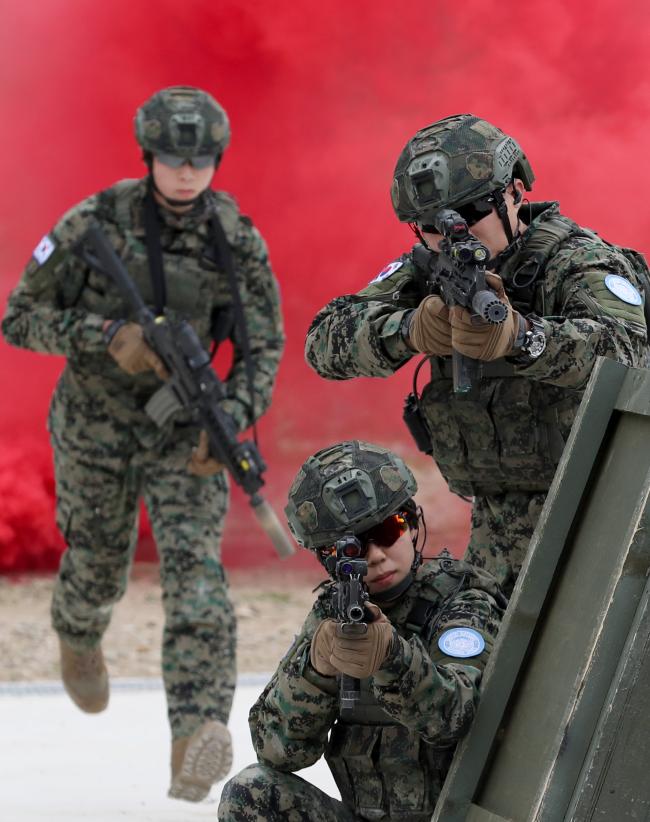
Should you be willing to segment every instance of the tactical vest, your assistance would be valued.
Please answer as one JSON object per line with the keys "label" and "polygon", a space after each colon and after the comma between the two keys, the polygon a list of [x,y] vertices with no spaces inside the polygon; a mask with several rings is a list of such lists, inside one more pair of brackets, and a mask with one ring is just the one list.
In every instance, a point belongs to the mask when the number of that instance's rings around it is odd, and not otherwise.
{"label": "tactical vest", "polygon": [[[469,395],[454,394],[450,358],[431,358],[431,381],[425,386],[420,399],[420,409],[429,434],[433,457],[452,491],[466,496],[485,496],[511,492],[547,492],[553,478],[582,396],[583,390],[558,387],[515,375],[513,366],[504,359],[481,364],[479,380]],[[550,295],[544,291],[544,272],[549,261],[568,238],[578,236],[594,238],[594,234],[558,213],[551,213],[546,220],[541,220],[520,258],[514,258],[507,262],[502,270],[508,293],[513,292],[513,305],[524,313],[553,313],[553,306],[545,305]],[[647,281],[647,267],[643,261],[644,276],[642,282]],[[636,261],[626,254],[638,274]],[[523,286],[518,289],[511,285],[518,282]]]}
{"label": "tactical vest", "polygon": [[[75,351],[71,353],[55,393],[61,413],[76,414],[75,403],[84,403],[85,412],[107,413],[129,429],[143,448],[157,448],[170,434],[174,424],[186,422],[189,418],[185,412],[178,413],[169,425],[160,430],[144,411],[146,402],[161,384],[152,371],[129,376],[103,350]],[[168,314],[189,320],[206,348],[210,346],[212,324],[216,313],[231,307],[232,297],[227,278],[215,262],[208,222],[188,221],[185,229],[181,220],[175,228],[167,222],[160,228],[166,284]],[[143,229],[137,209],[145,191],[143,180],[123,180],[96,195],[85,210],[76,207],[82,218],[77,220],[81,236],[89,220],[98,223],[127,268],[145,302],[149,305],[155,304]],[[109,285],[105,276],[90,268],[75,254],[69,254],[64,258],[66,291],[64,295],[65,305],[107,318],[115,319],[128,316],[128,310],[117,289]],[[208,196],[218,214],[230,246],[237,249],[239,221],[238,207],[228,195],[211,191]],[[246,280],[238,277],[241,299],[246,300]],[[65,423],[50,421],[55,426]]]}
{"label": "tactical vest", "polygon": [[[232,302],[228,281],[214,261],[208,226],[201,223],[188,229],[163,227],[163,262],[165,273],[168,314],[189,320],[206,348],[210,347],[212,325],[215,312],[230,306]],[[151,306],[155,303],[143,229],[134,218],[134,203],[141,199],[142,180],[123,180],[98,195],[95,217],[123,262],[146,303]],[[126,317],[126,306],[116,288],[106,288],[106,277],[91,268],[75,300],[75,305],[90,313],[109,318]],[[210,191],[229,243],[234,247],[239,216],[235,203],[225,195]],[[75,364],[75,371],[87,377],[106,371],[105,355],[101,354],[82,354]],[[140,387],[144,394],[158,384],[150,374],[140,375],[136,380],[114,369],[108,376],[114,382],[125,387]],[[245,284],[240,282],[240,290],[245,301]]]}
{"label": "tactical vest", "polygon": [[[360,680],[360,698],[353,712],[343,720],[339,718],[332,729],[325,754],[325,758],[347,807],[352,808],[359,817],[369,820],[403,820],[407,822],[429,822],[455,750],[455,743],[437,747],[424,741],[419,734],[400,724],[387,714],[375,699],[367,680]],[[404,624],[395,626],[402,637],[407,638],[416,635],[429,639],[448,602],[465,587],[473,572],[470,568],[467,573],[439,573],[420,590]],[[450,566],[460,564],[450,560]]]}

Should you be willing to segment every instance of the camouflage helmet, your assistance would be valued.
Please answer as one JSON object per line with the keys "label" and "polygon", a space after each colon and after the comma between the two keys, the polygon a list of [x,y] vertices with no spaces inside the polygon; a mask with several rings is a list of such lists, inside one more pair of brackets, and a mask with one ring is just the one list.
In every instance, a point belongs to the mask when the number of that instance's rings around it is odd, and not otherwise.
{"label": "camouflage helmet", "polygon": [[417,491],[417,484],[411,472],[402,459],[383,447],[359,440],[350,440],[333,445],[318,452],[304,463],[291,486],[285,511],[290,529],[300,545],[311,549],[331,545],[347,532],[360,533],[368,529],[399,509]]}
{"label": "camouflage helmet", "polygon": [[156,154],[169,154],[187,158],[203,155],[220,156],[228,145],[230,138],[230,126],[226,112],[211,95],[197,88],[189,86],[173,86],[158,91],[137,109],[134,121],[136,139],[145,152]]}
{"label": "camouflage helmet", "polygon": [[530,190],[535,177],[527,158],[517,142],[492,124],[471,114],[452,116],[436,122],[420,130],[406,145],[399,157],[394,172],[391,193],[392,204],[400,221],[430,223],[435,212],[444,207],[456,208],[504,188],[516,177],[523,181],[526,190]]}

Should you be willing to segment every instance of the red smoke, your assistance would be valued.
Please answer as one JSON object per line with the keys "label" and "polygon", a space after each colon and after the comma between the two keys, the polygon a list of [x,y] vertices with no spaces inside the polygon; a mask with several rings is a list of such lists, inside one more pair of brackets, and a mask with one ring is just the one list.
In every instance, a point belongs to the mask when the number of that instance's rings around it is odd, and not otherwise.
{"label": "red smoke", "polygon": [[[394,219],[388,196],[393,164],[406,139],[419,127],[446,114],[469,111],[483,115],[521,140],[537,175],[536,198],[560,199],[566,213],[615,241],[645,249],[649,219],[644,198],[649,171],[647,165],[649,16],[647,3],[598,0],[536,4],[470,0],[455,4],[416,0],[404,5],[382,0],[275,2],[252,0],[126,2],[89,4],[83,0],[61,0],[35,5],[6,0],[0,37],[0,69],[5,139],[1,230],[2,296],[6,296],[38,240],[71,204],[118,179],[143,173],[130,125],[135,108],[158,87],[178,83],[198,84],[212,92],[229,111],[234,137],[215,184],[234,193],[265,235],[282,288],[289,339],[273,407],[261,424],[262,446],[270,468],[268,497],[279,507],[284,503],[287,485],[303,458],[317,448],[342,437],[361,436],[395,447],[418,466],[425,496],[445,501],[429,516],[435,523],[432,549],[441,538],[460,551],[467,525],[464,504],[445,495],[426,462],[415,454],[401,421],[401,404],[413,368],[390,380],[360,380],[337,384],[324,382],[306,368],[302,354],[305,331],[316,310],[336,294],[355,291],[410,244],[410,233]],[[51,535],[51,468],[44,422],[49,396],[62,362],[1,346],[0,425],[1,469],[0,556],[5,568],[33,565],[35,560],[21,558],[60,544]],[[269,561],[273,552],[258,536],[237,494],[225,541],[227,561]]]}

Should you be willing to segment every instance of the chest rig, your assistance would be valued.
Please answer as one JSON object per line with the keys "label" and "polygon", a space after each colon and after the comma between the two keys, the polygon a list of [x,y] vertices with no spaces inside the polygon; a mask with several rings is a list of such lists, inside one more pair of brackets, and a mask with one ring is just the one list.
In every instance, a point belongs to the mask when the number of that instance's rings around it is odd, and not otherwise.
{"label": "chest rig", "polygon": [[[153,227],[143,180],[123,180],[98,196],[98,219],[135,282],[145,302],[159,313],[164,309],[171,317],[178,316],[190,321],[207,348],[215,337],[220,341],[228,336],[233,327],[232,306],[232,285],[224,274],[223,248],[216,245],[212,222],[213,216],[222,228],[221,245],[228,245],[227,252],[235,245],[239,218],[238,209],[232,200],[215,192],[208,192],[209,201],[205,204],[206,214],[188,222],[185,218],[161,217]],[[100,276],[91,270],[82,298],[97,304],[97,296],[93,291],[103,291],[104,317],[124,317],[124,307],[114,289],[106,290]]]}
{"label": "chest rig", "polygon": [[[465,496],[487,496],[510,492],[546,492],[553,478],[581,398],[581,392],[545,384],[515,374],[515,366],[504,359],[483,363],[473,390],[464,396],[453,392],[451,358],[428,357],[416,368],[413,392],[407,397],[404,418],[420,450],[432,456],[452,491]],[[548,262],[569,238],[595,236],[557,212],[557,206],[551,206],[534,222],[524,247],[517,243],[502,262],[500,271],[513,306],[521,313],[552,313],[556,290],[547,288],[545,273]],[[423,295],[428,293],[428,272],[435,263],[435,255],[424,248],[415,246],[412,259],[421,276]],[[418,396],[416,381],[421,365],[429,361],[431,379]]]}
{"label": "chest rig", "polygon": [[[151,271],[143,206],[146,193],[146,180],[122,180],[97,195],[90,218],[98,224],[124,264],[146,304],[159,312],[163,308],[170,319],[182,318],[190,322],[206,349],[229,336],[238,344],[244,358],[247,380],[251,385],[253,371],[244,321],[238,324],[233,308],[236,291],[240,302],[246,299],[248,285],[244,276],[229,276],[224,260],[224,249],[231,257],[238,253],[241,220],[237,206],[229,196],[220,192],[207,191],[201,209],[182,218],[164,212],[160,218],[158,243],[164,273],[157,283]],[[68,363],[67,371],[72,370],[78,388],[111,404],[112,413],[129,421],[141,443],[147,448],[158,442],[163,435],[144,413],[144,405],[161,384],[151,371],[136,375],[125,374],[103,351],[82,352]],[[89,267],[82,255],[68,255],[71,273],[83,278],[71,301],[71,305],[108,319],[128,318],[128,310],[117,289],[108,282],[106,276]],[[217,243],[209,221],[214,214],[221,229],[221,248]],[[175,424],[185,424],[189,418],[183,413],[174,418]]]}
{"label": "chest rig", "polygon": [[[425,742],[420,735],[395,721],[378,703],[367,680],[361,680],[359,700],[354,710],[346,714],[345,720],[339,719],[332,729],[325,756],[345,804],[363,819],[372,820],[388,819],[409,822],[429,822],[452,758],[456,744],[436,746]],[[403,619],[390,617],[400,636],[407,639],[418,635],[426,645],[430,640],[451,601],[467,586],[470,574],[456,567],[457,561],[440,559],[441,574],[427,575],[425,586],[420,584]]]}

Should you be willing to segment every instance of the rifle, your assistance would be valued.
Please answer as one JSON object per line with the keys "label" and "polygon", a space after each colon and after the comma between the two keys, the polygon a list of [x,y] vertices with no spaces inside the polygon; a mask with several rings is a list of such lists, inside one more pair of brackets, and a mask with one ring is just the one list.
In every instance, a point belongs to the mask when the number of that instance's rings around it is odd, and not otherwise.
{"label": "rifle", "polygon": [[255,443],[250,440],[238,441],[236,427],[230,415],[220,407],[220,401],[226,398],[225,387],[211,366],[211,359],[191,325],[186,320],[170,321],[165,314],[157,316],[147,307],[127,270],[99,226],[91,226],[81,240],[95,252],[96,257],[85,248],[82,253],[85,261],[97,270],[111,278],[141,327],[146,341],[163,362],[172,377],[146,402],[145,411],[161,428],[177,410],[186,409],[207,433],[212,456],[224,465],[237,485],[247,494],[257,520],[270,538],[279,556],[284,558],[294,553],[295,549],[283,529],[271,505],[260,495],[259,490],[264,484],[263,473],[267,467]]}
{"label": "rifle", "polygon": [[[439,292],[442,299],[450,307],[458,305],[472,311],[476,321],[497,324],[506,320],[508,308],[487,285],[485,273],[490,254],[488,249],[470,233],[466,221],[456,212],[451,209],[440,209],[433,217],[433,224],[443,237],[439,245],[436,265],[430,269],[428,284],[434,292]],[[452,368],[454,392],[463,394],[469,392],[478,373],[480,362],[465,356],[454,350],[452,354]]]}
{"label": "rifle", "polygon": [[[367,614],[365,603],[369,597],[363,578],[368,572],[367,560],[361,559],[362,547],[360,541],[352,535],[346,535],[335,543],[336,555],[332,555],[326,562],[328,569],[336,581],[335,590],[337,598],[337,617],[339,624],[338,630],[347,635],[364,635],[367,631]],[[360,686],[359,679],[341,673],[339,680],[339,696],[341,713],[352,711],[359,698]]]}

